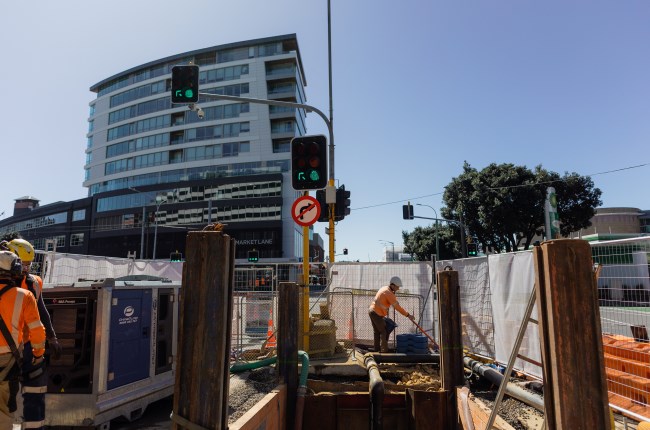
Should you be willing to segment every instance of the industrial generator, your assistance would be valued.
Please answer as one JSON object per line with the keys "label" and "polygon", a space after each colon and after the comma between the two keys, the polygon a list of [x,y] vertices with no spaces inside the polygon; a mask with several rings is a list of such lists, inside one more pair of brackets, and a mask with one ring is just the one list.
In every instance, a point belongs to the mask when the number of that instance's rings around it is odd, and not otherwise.
{"label": "industrial generator", "polygon": [[100,282],[83,282],[72,285],[43,289],[43,298],[63,350],[59,359],[47,356],[48,389],[46,397],[46,425],[109,429],[111,419],[123,417],[130,421],[139,418],[149,404],[173,394],[178,325],[178,297],[181,283],[164,280],[132,280],[122,278],[104,280]]}

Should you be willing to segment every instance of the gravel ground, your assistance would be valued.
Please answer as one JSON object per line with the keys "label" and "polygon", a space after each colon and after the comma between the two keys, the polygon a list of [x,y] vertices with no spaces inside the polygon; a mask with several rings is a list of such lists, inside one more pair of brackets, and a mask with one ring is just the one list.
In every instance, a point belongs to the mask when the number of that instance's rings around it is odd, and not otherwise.
{"label": "gravel ground", "polygon": [[229,399],[229,424],[232,424],[249,410],[277,386],[278,382],[274,367],[265,367],[232,376],[230,380]]}
{"label": "gravel ground", "polygon": [[[530,430],[529,426],[524,424],[537,420],[543,420],[543,413],[536,409],[506,395],[500,403],[499,412],[499,416],[512,426],[515,430]],[[470,382],[470,392],[475,396],[485,403],[488,407],[493,408],[494,402],[496,398],[498,388],[494,387],[482,380],[471,379]],[[513,378],[510,382],[516,382]],[[533,391],[529,392],[537,394]]]}

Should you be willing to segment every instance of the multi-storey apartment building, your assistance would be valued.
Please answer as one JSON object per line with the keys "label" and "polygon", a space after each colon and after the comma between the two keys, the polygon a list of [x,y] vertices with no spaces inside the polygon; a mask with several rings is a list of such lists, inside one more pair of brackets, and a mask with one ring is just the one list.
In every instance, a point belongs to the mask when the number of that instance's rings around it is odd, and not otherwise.
{"label": "multi-storey apartment building", "polygon": [[[108,77],[89,88],[97,96],[90,104],[84,185],[92,199],[87,216],[90,224],[82,237],[83,249],[87,254],[125,257],[135,251],[138,258],[166,258],[176,250],[183,252],[187,232],[215,222],[226,224],[225,232],[237,240],[237,258],[245,258],[249,250],[256,249],[263,259],[297,259],[302,256],[302,229],[293,222],[289,209],[298,195],[290,185],[290,139],[306,132],[304,110],[255,103],[224,101],[201,95],[198,104],[203,112],[203,119],[186,105],[170,103],[171,68],[176,65],[197,64],[200,68],[200,92],[305,103],[305,78],[296,36],[292,34],[229,44],[182,53],[147,63]],[[58,249],[74,252],[68,237],[58,241]],[[17,218],[0,221],[0,231],[10,231]],[[34,240],[44,240],[32,229],[23,235]],[[40,209],[36,207],[30,213],[35,216]],[[21,219],[30,215],[23,213]]]}

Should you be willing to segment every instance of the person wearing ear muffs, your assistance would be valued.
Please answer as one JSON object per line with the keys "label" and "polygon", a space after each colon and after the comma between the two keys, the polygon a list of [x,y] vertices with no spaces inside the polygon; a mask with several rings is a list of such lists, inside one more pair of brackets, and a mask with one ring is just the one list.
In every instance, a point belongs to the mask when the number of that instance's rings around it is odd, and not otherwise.
{"label": "person wearing ear muffs", "polygon": [[386,322],[384,318],[388,316],[388,311],[391,305],[400,313],[414,322],[415,317],[401,307],[399,304],[395,294],[402,287],[402,282],[399,277],[393,276],[390,280],[389,285],[379,289],[374,299],[369,308],[369,316],[373,327],[374,335],[374,351],[388,352],[388,337],[389,333],[387,329]]}
{"label": "person wearing ear muffs", "polygon": [[[36,367],[32,366],[31,346],[26,333],[22,336],[25,340],[23,355],[21,387],[22,401],[22,428],[39,430],[43,429],[45,420],[45,395],[47,391],[47,377],[45,363]],[[38,276],[30,273],[32,264],[36,254],[34,249],[30,242],[21,238],[15,238],[6,244],[8,249],[19,257],[22,262],[22,276],[18,286],[31,292],[36,299],[41,322],[45,328],[49,357],[56,360],[60,358],[62,350],[55,333],[50,315],[44,303],[42,294],[43,286],[43,280]]]}
{"label": "person wearing ear muffs", "polygon": [[[19,257],[6,249],[4,241],[0,246],[0,271],[0,415],[0,430],[13,430],[15,403],[15,394],[17,390],[20,371],[19,364],[22,360],[18,346],[25,341],[31,341],[32,366],[36,369],[44,366],[45,339],[45,328],[41,322],[37,307],[36,299],[32,293],[25,289],[17,287],[22,273],[22,263]],[[28,339],[23,339],[23,330],[26,326]]]}

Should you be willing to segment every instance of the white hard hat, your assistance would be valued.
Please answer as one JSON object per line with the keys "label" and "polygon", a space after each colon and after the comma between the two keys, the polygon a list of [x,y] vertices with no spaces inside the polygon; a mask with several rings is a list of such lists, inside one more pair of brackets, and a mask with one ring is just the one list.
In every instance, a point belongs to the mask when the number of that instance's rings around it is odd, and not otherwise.
{"label": "white hard hat", "polygon": [[21,275],[22,271],[22,265],[21,261],[17,255],[10,251],[2,250],[0,253],[0,277],[3,279],[13,278]]}
{"label": "white hard hat", "polygon": [[400,288],[402,287],[402,282],[400,278],[396,276],[393,276],[390,280],[390,284],[394,285]]}

